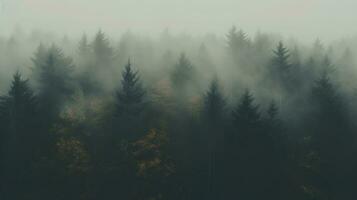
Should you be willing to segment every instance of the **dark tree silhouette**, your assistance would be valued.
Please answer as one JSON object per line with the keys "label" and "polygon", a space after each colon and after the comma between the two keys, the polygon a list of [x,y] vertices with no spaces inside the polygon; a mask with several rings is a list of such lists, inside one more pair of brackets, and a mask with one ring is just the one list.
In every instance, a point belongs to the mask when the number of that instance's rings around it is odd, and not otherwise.
{"label": "dark tree silhouette", "polygon": [[178,88],[179,89],[186,89],[187,86],[191,83],[192,83],[194,76],[194,68],[192,64],[185,54],[181,53],[180,57],[177,64],[175,65],[174,70],[172,74],[171,80],[172,80],[174,87]]}
{"label": "dark tree silhouette", "polygon": [[100,30],[101,31],[98,31],[93,42],[92,41],[92,46],[95,58],[95,63],[96,67],[101,68],[109,68],[112,66],[114,57],[114,53],[109,41],[106,37],[104,33]]}
{"label": "dark tree silhouette", "polygon": [[205,169],[207,169],[207,175],[203,178],[208,181],[206,182],[207,186],[203,188],[206,194],[205,197],[207,199],[216,199],[220,196],[221,188],[223,182],[222,177],[222,165],[224,142],[224,133],[223,129],[225,128],[226,112],[226,102],[220,89],[217,78],[211,82],[209,89],[204,96],[204,101],[203,106],[202,117],[203,123],[202,134],[200,134],[200,140],[205,142],[202,148],[204,151],[203,155],[198,155],[198,156],[206,158],[205,163]]}
{"label": "dark tree silhouette", "polygon": [[243,130],[244,131],[248,131],[258,129],[260,128],[261,118],[260,114],[258,110],[258,106],[254,105],[253,103],[254,99],[250,92],[247,90],[242,97],[240,102],[237,108],[234,110],[233,115],[234,125]]}
{"label": "dark tree silhouette", "polygon": [[143,124],[139,124],[145,122],[141,121],[144,117],[146,104],[145,93],[146,93],[141,84],[138,74],[138,72],[133,70],[131,66],[130,59],[122,74],[121,87],[116,94],[115,120],[120,128],[118,135],[122,135],[122,139],[132,139],[137,138],[142,130],[138,129],[139,126],[143,127]]}
{"label": "dark tree silhouette", "polygon": [[65,101],[73,93],[74,89],[74,82],[72,72],[73,74],[74,66],[72,63],[72,59],[63,55],[62,51],[54,45],[47,50],[44,62],[37,62],[38,60],[42,60],[37,53],[35,56],[34,61],[35,68],[34,69],[36,85],[38,89],[38,96],[40,109],[43,115],[45,121],[49,120],[48,122],[54,119],[58,116]]}
{"label": "dark tree silhouette", "polygon": [[317,153],[318,158],[319,158],[315,165],[319,170],[321,185],[325,186],[326,193],[332,198],[338,198],[341,196],[350,196],[352,191],[349,185],[352,180],[348,177],[351,177],[353,173],[353,155],[352,155],[355,137],[352,131],[352,127],[348,117],[348,112],[343,99],[329,77],[329,73],[323,73],[316,82],[312,92],[311,101],[312,107],[311,112],[307,118],[311,121],[308,122],[311,139],[311,147],[312,151]]}
{"label": "dark tree silhouette", "polygon": [[280,41],[277,47],[275,51],[274,49],[275,58],[273,59],[273,63],[277,69],[277,70],[285,72],[286,71],[290,70],[291,66],[291,65],[289,62],[289,56],[290,58],[289,50],[283,46],[285,45],[281,42]]}
{"label": "dark tree silhouette", "polygon": [[37,104],[35,96],[30,88],[27,80],[22,79],[20,73],[18,72],[13,76],[13,80],[8,94],[0,98],[0,159],[0,173],[1,179],[0,184],[1,191],[0,197],[7,199],[22,199],[31,188],[29,185],[33,181],[31,178],[31,166],[36,158],[36,153],[39,147],[38,126],[36,115],[37,115]]}
{"label": "dark tree silhouette", "polygon": [[242,199],[256,199],[272,197],[272,191],[270,188],[272,185],[272,180],[273,164],[270,163],[273,157],[273,143],[272,139],[264,129],[264,124],[258,106],[254,104],[254,99],[248,90],[243,95],[237,107],[233,112],[233,131],[228,138],[227,145],[228,145],[226,153],[229,159],[227,165],[226,180],[228,180],[227,191],[227,198],[239,195]]}
{"label": "dark tree silhouette", "polygon": [[233,55],[237,55],[243,50],[249,46],[249,41],[247,35],[242,29],[238,31],[236,27],[234,25],[227,34],[228,46],[230,50]]}
{"label": "dark tree silhouette", "polygon": [[283,92],[290,92],[293,87],[296,86],[294,78],[296,77],[291,73],[293,72],[292,68],[293,66],[290,62],[290,55],[289,51],[284,45],[281,41],[276,48],[273,52],[274,56],[271,63],[270,70],[270,76],[274,84],[272,87],[275,87]]}
{"label": "dark tree silhouette", "polygon": [[218,80],[214,79],[211,83],[209,89],[206,93],[204,97],[203,117],[206,120],[210,123],[220,123],[221,121],[224,117],[226,109],[226,103],[222,93],[219,88]]}

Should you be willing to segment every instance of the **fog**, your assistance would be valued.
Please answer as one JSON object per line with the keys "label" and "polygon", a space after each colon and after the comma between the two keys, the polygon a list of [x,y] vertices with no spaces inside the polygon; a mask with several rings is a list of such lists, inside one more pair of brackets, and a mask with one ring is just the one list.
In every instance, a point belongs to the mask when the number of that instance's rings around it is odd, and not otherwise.
{"label": "fog", "polygon": [[83,32],[91,32],[101,28],[109,33],[116,34],[124,32],[128,29],[138,32],[156,34],[166,28],[176,32],[185,32],[191,34],[198,34],[215,33],[220,35],[224,34],[227,28],[234,24],[244,29],[251,34],[259,30],[276,33],[305,40],[311,41],[318,37],[324,40],[332,40],[356,34],[357,28],[354,24],[357,16],[355,9],[357,2],[353,0],[270,0],[258,1],[236,0],[152,0],[148,1],[130,0],[105,0],[101,1],[93,0],[1,0],[0,19],[1,34],[12,32],[14,28],[21,27],[27,31],[36,29],[59,32],[65,34],[79,34]]}
{"label": "fog", "polygon": [[236,0],[147,1],[121,0],[0,0],[0,200],[36,200],[40,199],[59,200],[224,200],[229,199],[252,200],[356,200],[355,182],[357,175],[357,29],[355,25],[357,1],[303,0],[298,1],[266,0],[259,2]]}

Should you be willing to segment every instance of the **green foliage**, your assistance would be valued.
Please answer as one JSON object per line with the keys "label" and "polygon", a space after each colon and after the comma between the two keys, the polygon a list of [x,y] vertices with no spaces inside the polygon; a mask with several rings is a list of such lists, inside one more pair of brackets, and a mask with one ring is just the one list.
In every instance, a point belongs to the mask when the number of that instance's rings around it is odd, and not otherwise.
{"label": "green foliage", "polygon": [[[118,129],[118,133],[122,139],[128,139],[130,140],[136,138],[141,135],[143,130],[138,129],[139,123],[145,123],[141,121],[144,117],[146,104],[145,90],[143,89],[139,79],[138,72],[133,71],[131,65],[130,60],[124,70],[122,74],[121,88],[117,91],[116,96],[115,108],[114,119],[117,124]],[[140,125],[143,127],[143,124]]]}
{"label": "green foliage", "polygon": [[46,120],[50,120],[58,117],[61,108],[63,104],[74,91],[74,85],[73,74],[74,66],[71,58],[65,56],[59,48],[54,45],[44,51],[46,52],[44,53],[41,47],[33,60],[34,64],[34,68],[35,80],[38,92],[39,105],[42,113],[46,116]]}
{"label": "green foliage", "polygon": [[273,64],[277,69],[279,71],[284,72],[290,70],[291,66],[291,65],[289,61],[290,56],[289,51],[284,45],[282,42],[279,42],[278,47],[277,45],[276,50],[273,51],[275,55],[275,57],[273,60]]}
{"label": "green foliage", "polygon": [[258,106],[253,104],[254,99],[249,90],[246,90],[241,99],[239,104],[235,110],[234,109],[233,116],[234,122],[236,126],[244,130],[249,129],[255,129],[260,128],[261,118],[260,114],[258,110]]}
{"label": "green foliage", "polygon": [[226,107],[226,103],[224,98],[219,88],[218,81],[216,79],[212,81],[209,89],[206,93],[204,97],[204,103],[203,114],[209,121],[214,123],[215,121],[220,119],[220,118],[224,117]]}
{"label": "green foliage", "polygon": [[177,63],[174,68],[171,79],[175,88],[181,88],[186,89],[187,85],[187,84],[192,83],[194,75],[194,68],[192,64],[185,54],[182,53]]}
{"label": "green foliage", "polygon": [[94,53],[96,66],[100,67],[104,67],[107,68],[112,66],[114,57],[114,53],[109,41],[106,37],[104,33],[100,30],[99,30],[96,35],[94,40],[92,43],[93,51]]}
{"label": "green foliage", "polygon": [[37,117],[37,100],[30,88],[27,80],[22,79],[21,75],[18,71],[13,77],[13,80],[11,86],[7,95],[0,97],[0,176],[2,181],[0,184],[0,188],[2,188],[4,198],[21,198],[27,193],[29,189],[26,185],[31,179],[32,165],[38,154],[40,141]]}

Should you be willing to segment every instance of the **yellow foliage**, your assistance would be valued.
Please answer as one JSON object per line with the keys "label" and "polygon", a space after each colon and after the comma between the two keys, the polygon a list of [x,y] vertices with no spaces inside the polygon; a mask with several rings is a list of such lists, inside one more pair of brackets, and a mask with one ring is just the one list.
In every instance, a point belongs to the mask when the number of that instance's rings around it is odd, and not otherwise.
{"label": "yellow foliage", "polygon": [[58,154],[61,161],[62,160],[65,164],[66,170],[67,170],[71,173],[80,174],[85,174],[89,169],[89,157],[88,153],[85,149],[83,144],[78,139],[72,138],[67,138],[69,139],[60,138],[56,145]]}
{"label": "yellow foliage", "polygon": [[135,148],[134,155],[137,160],[137,165],[138,169],[137,172],[139,176],[146,177],[153,175],[157,173],[167,176],[171,175],[174,171],[174,166],[172,162],[168,158],[165,153],[165,147],[168,141],[167,136],[164,132],[160,132],[155,129],[151,129],[146,136],[134,143],[134,150]]}

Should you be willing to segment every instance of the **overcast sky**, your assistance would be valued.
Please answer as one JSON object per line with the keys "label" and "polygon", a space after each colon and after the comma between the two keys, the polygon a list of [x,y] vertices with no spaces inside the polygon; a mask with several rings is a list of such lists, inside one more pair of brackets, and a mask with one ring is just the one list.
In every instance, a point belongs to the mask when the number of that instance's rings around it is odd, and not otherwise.
{"label": "overcast sky", "polygon": [[99,27],[110,33],[122,32],[128,29],[142,33],[157,33],[166,28],[175,32],[184,32],[196,34],[209,33],[223,34],[234,24],[244,29],[249,33],[253,33],[259,30],[269,32],[280,33],[286,36],[292,36],[302,39],[309,39],[318,37],[322,39],[334,39],[345,36],[351,36],[357,34],[357,0],[352,0],[0,0],[0,34],[8,33],[16,27],[21,27],[25,30],[40,29],[60,32],[66,34],[96,31]]}

